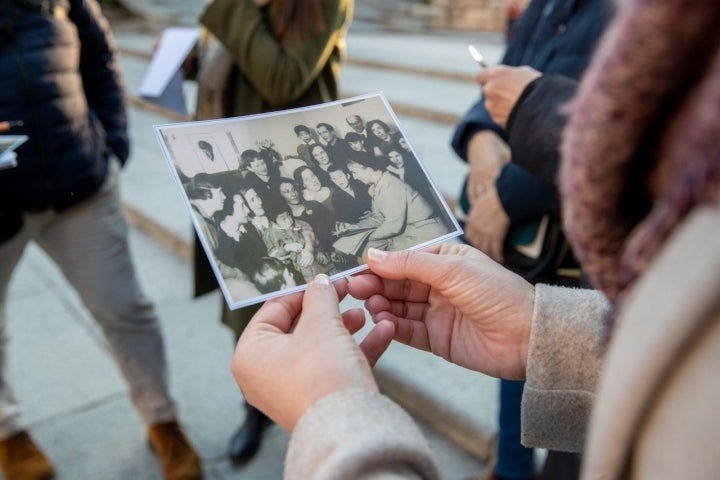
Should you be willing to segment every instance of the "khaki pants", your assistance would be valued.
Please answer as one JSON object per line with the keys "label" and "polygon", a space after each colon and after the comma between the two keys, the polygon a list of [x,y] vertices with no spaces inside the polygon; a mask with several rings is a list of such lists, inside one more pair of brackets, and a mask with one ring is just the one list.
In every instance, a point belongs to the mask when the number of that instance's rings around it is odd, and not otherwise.
{"label": "khaki pants", "polygon": [[144,295],[138,283],[128,248],[127,237],[128,227],[122,213],[118,189],[118,168],[114,164],[105,183],[97,194],[65,212],[47,211],[23,216],[23,227],[12,239],[0,245],[0,440],[23,429],[19,406],[7,381],[5,324],[6,318],[6,300],[9,282],[27,244],[34,240],[57,265],[74,288],[102,330],[114,358],[130,388],[131,399],[144,422],[150,425],[175,418],[175,408],[167,387],[165,354],[158,320],[152,304]]}

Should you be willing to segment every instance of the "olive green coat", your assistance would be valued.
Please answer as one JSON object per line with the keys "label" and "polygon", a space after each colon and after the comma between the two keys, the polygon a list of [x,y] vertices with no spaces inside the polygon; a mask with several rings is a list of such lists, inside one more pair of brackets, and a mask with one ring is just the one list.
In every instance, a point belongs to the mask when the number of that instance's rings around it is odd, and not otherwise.
{"label": "olive green coat", "polygon": [[[286,45],[279,44],[270,30],[265,10],[258,8],[253,0],[214,0],[207,6],[200,19],[200,23],[226,47],[233,63],[226,87],[225,98],[225,116],[239,116],[313,105],[338,99],[340,67],[345,53],[345,36],[352,18],[353,0],[322,0],[326,31],[303,42],[290,42]],[[200,295],[217,288],[216,280],[207,262],[206,256],[196,241],[195,256],[195,294]],[[223,322],[227,324],[239,335],[257,307],[249,307],[232,312],[224,307]]]}

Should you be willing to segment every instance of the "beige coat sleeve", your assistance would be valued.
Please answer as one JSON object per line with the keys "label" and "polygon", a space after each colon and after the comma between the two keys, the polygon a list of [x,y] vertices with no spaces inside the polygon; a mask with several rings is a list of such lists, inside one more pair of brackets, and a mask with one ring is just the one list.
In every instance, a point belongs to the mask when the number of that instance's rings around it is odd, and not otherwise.
{"label": "beige coat sleeve", "polygon": [[406,412],[388,398],[378,393],[362,389],[348,389],[327,396],[318,401],[301,417],[292,434],[285,464],[285,480],[325,480],[416,479],[427,480],[438,479],[439,475],[430,449],[419,429]]}
{"label": "beige coat sleeve", "polygon": [[604,319],[609,315],[611,305],[599,291],[537,285],[535,305],[528,356],[527,373],[521,408],[522,440],[523,445],[563,451],[581,451],[583,446],[601,369],[603,353],[601,343]]}

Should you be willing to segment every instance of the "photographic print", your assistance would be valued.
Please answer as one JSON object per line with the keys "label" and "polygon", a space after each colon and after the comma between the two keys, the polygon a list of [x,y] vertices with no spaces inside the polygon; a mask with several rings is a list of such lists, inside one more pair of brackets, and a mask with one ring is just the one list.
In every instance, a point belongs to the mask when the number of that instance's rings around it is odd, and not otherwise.
{"label": "photographic print", "polygon": [[457,236],[462,231],[402,131],[395,115],[382,94],[373,94],[297,109],[242,117],[154,126],[155,132],[192,216],[193,223],[229,307],[234,309],[302,289],[318,274],[325,272],[332,280],[364,270],[368,248],[387,250],[416,249]]}

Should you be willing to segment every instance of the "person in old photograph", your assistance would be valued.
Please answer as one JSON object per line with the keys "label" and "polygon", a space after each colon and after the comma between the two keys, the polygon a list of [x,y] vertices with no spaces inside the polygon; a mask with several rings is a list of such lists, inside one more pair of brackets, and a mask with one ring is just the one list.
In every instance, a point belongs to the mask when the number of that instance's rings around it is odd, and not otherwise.
{"label": "person in old photograph", "polygon": [[316,174],[324,180],[329,180],[328,170],[333,163],[342,165],[346,164],[346,157],[340,160],[333,162],[326,147],[320,144],[315,144],[310,149],[310,153],[312,160],[311,166],[314,166]]}
{"label": "person in old photograph", "polygon": [[294,266],[308,283],[314,276],[321,273],[329,274],[333,272],[333,266],[329,255],[318,249],[318,241],[311,225],[304,221],[293,217],[289,207],[279,210],[269,228],[263,232],[263,239],[269,250],[269,255],[284,261],[290,260]]}
{"label": "person in old photograph", "polygon": [[253,274],[253,280],[262,293],[269,293],[294,287],[303,284],[304,280],[301,274],[295,269],[291,263],[282,261],[276,258],[270,257],[263,257],[259,259],[258,268]]}
{"label": "person in old photograph", "polygon": [[[277,186],[280,176],[274,164],[265,159],[257,150],[247,149],[241,153],[241,167],[244,172],[244,184],[254,189],[255,193],[261,197],[265,208],[273,211],[279,206],[278,202],[279,200],[276,194]],[[239,186],[241,189],[244,185]]]}
{"label": "person in old photograph", "polygon": [[414,158],[414,153],[409,143],[405,137],[401,135],[401,136],[398,137],[397,142],[400,147],[408,154],[413,156]]}
{"label": "person in old photograph", "polygon": [[311,161],[311,155],[310,150],[312,146],[319,143],[319,139],[316,132],[312,131],[307,125],[299,124],[294,127],[294,131],[296,135],[301,142],[296,149],[299,156],[309,164]]}
{"label": "person in old photograph", "polygon": [[[316,235],[318,242],[318,248],[323,252],[332,255],[333,250],[332,244],[335,239],[332,234],[336,229],[337,221],[333,212],[318,202],[304,200],[299,192],[299,189],[294,181],[287,179],[281,179],[279,186],[279,190],[280,194],[285,201],[295,219],[299,219],[309,223]],[[334,263],[337,260],[333,258]]]}
{"label": "person in old photograph", "polygon": [[336,220],[348,222],[357,221],[358,216],[354,213],[355,207],[353,199],[348,193],[337,188],[330,178],[329,173],[321,178],[325,179],[324,183],[318,174],[312,169],[308,167],[302,167],[295,171],[295,182],[302,187],[302,195],[305,200],[318,202],[322,204],[329,210],[334,213]]}
{"label": "person in old photograph", "polygon": [[350,222],[354,222],[358,221],[369,213],[372,207],[372,200],[368,192],[368,186],[354,178],[347,169],[348,168],[338,165],[332,165],[328,171],[331,180],[338,190],[347,194],[347,197],[340,197],[340,199],[349,199],[347,204],[339,204],[338,208],[349,212],[350,216]]}
{"label": "person in old photograph", "polygon": [[340,229],[352,230],[366,227],[380,221],[369,236],[365,251],[371,247],[386,250],[400,250],[413,247],[446,234],[450,231],[441,218],[437,216],[435,208],[413,188],[388,171],[377,166],[376,160],[367,155],[355,154],[348,162],[348,168],[354,178],[368,185],[372,201],[372,217],[352,225],[342,225]]}
{"label": "person in old photograph", "polygon": [[217,246],[214,251],[216,258],[228,267],[238,269],[247,275],[255,269],[257,259],[269,253],[260,234],[251,221],[250,217],[251,211],[243,196],[236,192],[222,211],[215,215],[219,232]]}
{"label": "person in old photograph", "polygon": [[203,236],[211,249],[217,248],[218,242],[218,231],[214,223],[214,216],[224,208],[226,197],[222,187],[221,174],[210,174],[202,172],[193,176],[185,186],[185,191]]}
{"label": "person in old photograph", "polygon": [[356,132],[352,131],[353,132],[349,132],[345,135],[345,139],[351,149],[355,151],[367,151],[365,144],[367,139],[360,134]]}
{"label": "person in old photograph", "polygon": [[351,127],[353,131],[362,136],[366,138],[367,134],[365,124],[360,116],[356,114],[351,114],[346,117],[346,123]]}
{"label": "person in old photograph", "polygon": [[424,196],[428,201],[428,182],[425,173],[415,159],[405,150],[398,145],[389,149],[386,156],[388,163],[385,169],[395,175]]}
{"label": "person in old photograph", "polygon": [[262,198],[254,187],[250,185],[242,185],[239,191],[250,209],[250,222],[260,234],[262,236],[265,230],[270,229],[270,219],[268,215],[268,211]]}
{"label": "person in old photograph", "polygon": [[328,154],[332,162],[342,161],[345,159],[350,149],[349,145],[344,139],[339,137],[333,126],[328,123],[322,122],[317,124],[316,129],[322,140]]}
{"label": "person in old photograph", "polygon": [[387,123],[379,119],[375,119],[367,122],[367,128],[369,132],[369,137],[372,141],[373,147],[372,151],[375,156],[382,156],[386,154],[388,150],[397,146],[399,137],[401,136],[399,132],[393,132]]}

